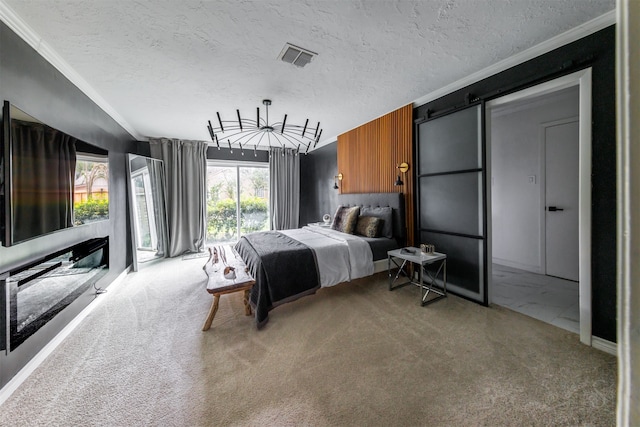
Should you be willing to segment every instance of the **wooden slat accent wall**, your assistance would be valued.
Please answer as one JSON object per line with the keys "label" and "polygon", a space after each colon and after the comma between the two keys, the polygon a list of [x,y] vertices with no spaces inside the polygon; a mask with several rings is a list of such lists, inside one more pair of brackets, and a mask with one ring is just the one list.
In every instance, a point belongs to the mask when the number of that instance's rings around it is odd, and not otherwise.
{"label": "wooden slat accent wall", "polygon": [[[413,133],[413,106],[410,104],[339,136],[337,142],[337,161],[338,173],[343,173],[343,180],[339,192],[344,193],[391,192],[401,192],[405,195],[407,234],[408,244],[412,245],[414,234],[414,164],[412,155]],[[395,186],[394,183],[399,172],[396,166],[403,162],[407,162],[410,167],[409,171],[401,176],[404,182],[404,186]]]}

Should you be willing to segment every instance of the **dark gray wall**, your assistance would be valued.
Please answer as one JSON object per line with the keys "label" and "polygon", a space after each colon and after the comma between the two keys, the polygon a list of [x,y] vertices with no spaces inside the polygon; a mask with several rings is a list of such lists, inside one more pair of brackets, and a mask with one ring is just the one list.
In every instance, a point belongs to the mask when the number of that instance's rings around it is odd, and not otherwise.
{"label": "dark gray wall", "polygon": [[[102,288],[106,286],[131,263],[131,253],[126,178],[126,153],[138,149],[131,135],[127,132],[34,50],[0,21],[0,100],[7,100],[30,115],[49,125],[77,138],[109,151],[110,180],[109,185],[109,220],[60,231],[7,248],[0,246],[0,273],[53,252],[94,237],[109,236],[110,250],[110,273],[99,283]],[[94,299],[89,292],[55,317],[55,321],[48,324],[8,356],[0,355],[0,388],[66,324]],[[4,329],[6,320],[3,312],[0,316],[0,327]]]}
{"label": "dark gray wall", "polygon": [[332,216],[337,207],[339,190],[333,189],[334,181],[334,177],[337,173],[337,142],[333,142],[300,157],[300,224],[301,226],[311,222],[317,222],[322,220],[322,216],[327,213]]}
{"label": "dark gray wall", "polygon": [[0,99],[6,100],[41,121],[72,136],[109,151],[110,180],[109,184],[110,202],[109,221],[61,231],[8,248],[0,247],[0,272],[37,257],[93,237],[110,235],[110,266],[113,270],[122,271],[128,266],[126,254],[130,249],[128,227],[125,153],[135,149],[134,139],[101,109],[4,24],[0,24]]}
{"label": "dark gray wall", "polygon": [[428,110],[438,113],[464,104],[465,94],[472,94],[471,98],[478,97],[485,101],[592,66],[592,205],[592,328],[593,335],[616,343],[616,140],[615,59],[615,27],[612,26],[517,66],[414,109],[414,118],[424,117]]}

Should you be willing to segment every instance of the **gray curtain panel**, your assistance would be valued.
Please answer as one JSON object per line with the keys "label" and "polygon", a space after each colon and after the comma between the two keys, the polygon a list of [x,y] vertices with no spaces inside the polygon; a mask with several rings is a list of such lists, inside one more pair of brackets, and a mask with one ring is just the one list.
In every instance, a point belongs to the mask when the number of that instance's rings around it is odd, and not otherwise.
{"label": "gray curtain panel", "polygon": [[162,138],[150,139],[151,157],[163,160],[165,171],[165,196],[168,231],[168,257],[178,256],[186,252],[198,252],[204,249],[206,229],[206,156],[207,143],[203,141],[193,141]]}
{"label": "gray curtain panel", "polygon": [[147,163],[149,171],[156,228],[157,241],[157,251],[156,256],[163,257],[168,257],[168,241],[167,236],[168,234],[166,218],[166,210],[165,191],[164,191],[166,179],[165,180],[164,166],[162,161],[155,159],[147,159]]}
{"label": "gray curtain panel", "polygon": [[270,193],[271,229],[278,230],[298,228],[299,220],[299,189],[300,185],[299,162],[299,156],[294,154],[294,150],[290,149],[276,148],[271,148],[269,161],[270,171]]}
{"label": "gray curtain panel", "polygon": [[73,198],[76,157],[75,145],[76,139],[42,124],[11,120],[12,135],[14,139],[12,195],[13,219],[13,241],[17,242],[50,232],[73,226]]}

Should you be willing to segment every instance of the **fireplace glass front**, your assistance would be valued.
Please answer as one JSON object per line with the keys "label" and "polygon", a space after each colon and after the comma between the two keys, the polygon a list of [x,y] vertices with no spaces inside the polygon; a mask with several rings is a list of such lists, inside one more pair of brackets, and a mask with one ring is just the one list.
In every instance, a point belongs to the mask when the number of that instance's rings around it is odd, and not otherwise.
{"label": "fireplace glass front", "polygon": [[30,336],[43,326],[88,289],[107,273],[108,247],[105,241],[73,248],[44,261],[39,263],[33,264],[27,268],[11,274],[5,282],[9,292],[10,328],[10,349],[14,350]]}

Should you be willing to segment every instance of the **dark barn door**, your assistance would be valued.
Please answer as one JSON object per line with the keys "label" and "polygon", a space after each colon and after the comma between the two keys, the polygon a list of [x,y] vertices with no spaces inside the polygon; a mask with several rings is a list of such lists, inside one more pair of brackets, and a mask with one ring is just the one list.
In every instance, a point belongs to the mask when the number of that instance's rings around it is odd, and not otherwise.
{"label": "dark barn door", "polygon": [[453,292],[483,304],[487,304],[487,238],[485,171],[484,104],[477,104],[448,114],[416,123],[417,152],[418,216],[419,243],[435,244],[436,251],[447,254],[447,287]]}

